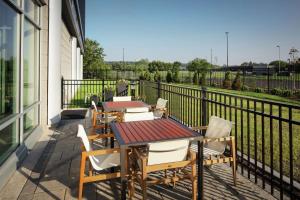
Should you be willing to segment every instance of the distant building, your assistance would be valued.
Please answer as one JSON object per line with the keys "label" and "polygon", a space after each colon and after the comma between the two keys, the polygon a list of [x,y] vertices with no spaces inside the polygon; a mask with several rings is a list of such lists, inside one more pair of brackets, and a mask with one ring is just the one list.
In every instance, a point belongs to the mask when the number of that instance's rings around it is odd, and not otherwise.
{"label": "distant building", "polygon": [[255,75],[268,75],[269,72],[269,75],[272,75],[276,73],[275,68],[274,66],[270,65],[255,65],[257,66],[253,66],[253,69],[252,74]]}

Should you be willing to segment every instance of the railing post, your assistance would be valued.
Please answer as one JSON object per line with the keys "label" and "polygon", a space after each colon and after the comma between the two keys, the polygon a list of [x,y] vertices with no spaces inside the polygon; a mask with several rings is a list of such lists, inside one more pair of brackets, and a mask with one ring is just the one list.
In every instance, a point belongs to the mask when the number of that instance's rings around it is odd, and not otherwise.
{"label": "railing post", "polygon": [[161,96],[161,83],[159,79],[157,82],[158,95],[157,93],[159,99]]}
{"label": "railing post", "polygon": [[63,109],[64,99],[64,91],[63,93],[64,87],[64,80],[62,76],[61,81],[61,109]]}
{"label": "railing post", "polygon": [[270,92],[270,69],[268,65],[267,70],[267,90],[269,94]]}
{"label": "railing post", "polygon": [[206,101],[207,89],[206,87],[202,87],[201,89],[202,91],[201,104],[202,108],[201,117],[201,124],[202,126],[206,126],[207,124],[207,103]]}
{"label": "railing post", "polygon": [[105,87],[104,89],[105,86],[104,79],[102,79],[102,102],[106,101],[105,100],[105,96],[104,98],[105,92]]}

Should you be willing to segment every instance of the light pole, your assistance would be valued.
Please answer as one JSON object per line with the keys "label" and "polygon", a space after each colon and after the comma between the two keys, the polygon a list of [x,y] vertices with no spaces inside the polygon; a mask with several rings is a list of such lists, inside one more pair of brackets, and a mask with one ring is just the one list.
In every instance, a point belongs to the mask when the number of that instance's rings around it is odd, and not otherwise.
{"label": "light pole", "polygon": [[275,46],[278,48],[279,52],[279,75],[280,73],[281,69],[280,71],[281,62],[280,49],[280,45]]}
{"label": "light pole", "polygon": [[227,70],[228,68],[228,36],[229,32],[225,32],[227,41]]}

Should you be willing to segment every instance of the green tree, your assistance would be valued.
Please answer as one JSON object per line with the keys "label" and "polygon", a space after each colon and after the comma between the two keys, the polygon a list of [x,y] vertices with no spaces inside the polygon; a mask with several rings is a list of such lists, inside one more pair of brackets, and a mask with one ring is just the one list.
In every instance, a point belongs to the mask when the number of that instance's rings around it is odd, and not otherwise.
{"label": "green tree", "polygon": [[226,89],[230,89],[231,85],[230,75],[230,71],[227,71],[225,74],[225,79],[223,81],[223,87]]}
{"label": "green tree", "polygon": [[179,77],[179,71],[176,71],[172,73],[172,81],[176,83],[180,82]]}
{"label": "green tree", "polygon": [[190,71],[192,71],[197,74],[196,75],[194,74],[193,82],[195,83],[195,77],[198,80],[200,76],[199,76],[201,72],[201,82],[202,86],[204,82],[205,85],[205,80],[207,71],[209,70],[211,66],[210,63],[207,62],[207,60],[198,58],[197,58],[188,63],[187,68]]}
{"label": "green tree", "polygon": [[241,88],[241,83],[240,72],[239,70],[236,74],[236,76],[232,84],[232,89],[236,90],[240,90]]}
{"label": "green tree", "polygon": [[275,60],[275,61],[270,62],[269,65],[275,66],[279,71],[279,61],[280,63],[280,69],[281,71],[286,69],[288,65],[288,63],[284,61]]}
{"label": "green tree", "polygon": [[86,37],[84,46],[83,65],[83,70],[86,71],[91,71],[99,69],[101,69],[105,66],[104,62],[104,58],[105,54],[104,55],[104,50],[96,40],[94,40],[87,38]]}
{"label": "green tree", "polygon": [[154,81],[156,81],[156,82],[161,80],[161,76],[159,72],[160,71],[156,71],[154,75]]}
{"label": "green tree", "polygon": [[172,81],[172,75],[171,71],[168,71],[166,77],[166,81],[169,83],[173,82]]}
{"label": "green tree", "polygon": [[193,77],[193,82],[194,84],[198,84],[198,75],[195,71]]}
{"label": "green tree", "polygon": [[180,69],[181,63],[177,61],[175,61],[172,65],[172,73],[178,72]]}

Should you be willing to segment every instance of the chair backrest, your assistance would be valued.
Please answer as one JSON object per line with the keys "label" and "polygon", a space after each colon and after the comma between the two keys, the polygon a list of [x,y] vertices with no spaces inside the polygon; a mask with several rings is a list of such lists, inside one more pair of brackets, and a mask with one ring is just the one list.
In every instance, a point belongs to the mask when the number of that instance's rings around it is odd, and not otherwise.
{"label": "chair backrest", "polygon": [[167,104],[168,100],[162,99],[163,98],[158,98],[156,106],[157,111],[156,109],[154,112],[155,119],[156,118],[162,118],[162,117],[164,113],[164,111],[160,109],[165,109]]}
{"label": "chair backrest", "polygon": [[123,121],[126,122],[137,121],[150,120],[154,120],[154,117],[153,112],[147,112],[143,113],[125,113],[123,117]]}
{"label": "chair backrest", "polygon": [[[210,138],[218,138],[225,137],[229,136],[232,128],[232,122],[229,121],[218,117],[216,116],[211,116],[209,120],[209,124],[206,132],[205,137]],[[205,147],[217,151],[221,153],[224,153],[226,146],[226,142],[210,142],[206,144],[205,143]]]}
{"label": "chair backrest", "polygon": [[113,102],[124,101],[131,101],[132,99],[132,97],[130,96],[114,96],[113,98]]}
{"label": "chair backrest", "polygon": [[126,109],[126,113],[142,113],[149,112],[149,108],[147,107],[137,107],[133,108],[128,108]]}
{"label": "chair backrest", "polygon": [[164,163],[178,162],[186,160],[189,146],[189,140],[183,139],[184,140],[166,141],[167,142],[149,143],[148,146],[149,149],[148,154],[148,161],[147,165],[152,165]]}
{"label": "chair backrest", "polygon": [[168,100],[162,99],[163,98],[158,98],[156,106],[157,109],[162,109],[166,108],[166,107]]}
{"label": "chair backrest", "polygon": [[96,112],[98,112],[98,110],[95,102],[93,101],[92,100],[92,105]]}
{"label": "chair backrest", "polygon": [[[78,126],[78,130],[77,137],[80,137],[82,141],[86,151],[89,152],[89,151],[93,151],[93,149],[89,141],[84,128],[80,123]],[[97,168],[97,165],[95,161],[98,159],[94,156],[88,156],[90,160],[90,161],[92,164],[93,168]]]}

